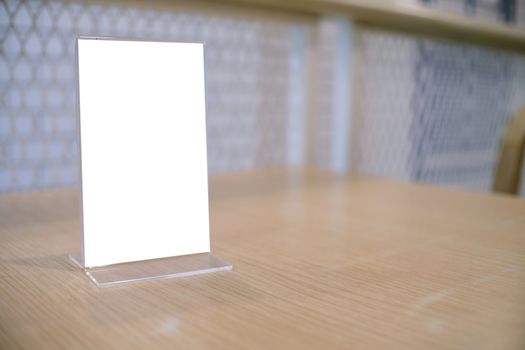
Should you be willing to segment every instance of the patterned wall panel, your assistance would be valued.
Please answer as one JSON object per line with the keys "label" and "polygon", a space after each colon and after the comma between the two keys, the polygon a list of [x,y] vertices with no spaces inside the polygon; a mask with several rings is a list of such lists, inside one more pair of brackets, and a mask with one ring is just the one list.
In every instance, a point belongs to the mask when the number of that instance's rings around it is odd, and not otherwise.
{"label": "patterned wall panel", "polygon": [[490,189],[502,131],[508,118],[521,106],[525,105],[525,56],[496,50],[431,39],[421,39],[374,29],[363,28],[358,34],[361,43],[359,47],[361,58],[357,108],[354,117],[355,121],[354,140],[357,145],[354,169],[362,173],[481,190]]}
{"label": "patterned wall panel", "polygon": [[[322,17],[319,21],[286,19],[266,13],[251,16],[205,11],[158,10],[121,4],[97,4],[88,2],[9,0],[0,3],[0,192],[77,184],[78,163],[75,107],[74,40],[76,34],[206,42],[208,152],[210,173],[287,164],[303,164],[309,142],[311,159],[319,166],[337,171],[355,170],[362,173],[487,190],[490,183],[501,130],[509,115],[525,102],[525,56],[473,46],[367,28],[355,28],[349,20],[338,17]],[[478,1],[473,15],[462,0],[432,0],[426,5],[454,12],[481,17],[484,10],[501,20],[497,1]],[[313,123],[306,127],[306,114],[314,114]],[[316,60],[307,59],[307,52],[316,51]],[[517,23],[521,19],[517,8]]]}
{"label": "patterned wall panel", "polygon": [[409,135],[410,124],[413,118],[410,105],[414,91],[413,69],[415,58],[415,41],[410,37],[393,33],[364,28],[356,33],[359,53],[358,77],[356,81],[356,107],[354,117],[353,141],[354,145],[353,169],[361,173],[405,179],[411,179],[409,160],[411,146]]}
{"label": "patterned wall panel", "polygon": [[[77,184],[78,158],[75,107],[75,36],[81,35],[125,37],[155,40],[204,41],[206,46],[207,114],[209,169],[214,172],[283,164],[289,160],[287,149],[301,142],[301,135],[294,134],[291,142],[287,128],[291,105],[295,106],[303,96],[296,93],[295,86],[303,84],[292,79],[303,70],[304,47],[296,44],[308,34],[304,21],[282,20],[270,15],[249,17],[168,10],[157,10],[120,4],[98,4],[85,2],[8,0],[0,2],[0,131],[0,192]],[[302,112],[295,107],[293,117],[296,126],[303,121],[298,117]]]}
{"label": "patterned wall panel", "polygon": [[[525,89],[523,71],[525,67],[524,56],[467,45],[428,40],[419,40],[417,44],[416,63],[414,67],[414,76],[417,93],[412,103],[414,116],[412,127],[412,174],[414,180],[485,190],[490,189],[502,131],[507,120],[521,106],[525,105]],[[439,8],[447,7],[457,13],[490,21],[505,22],[511,25],[521,26],[525,13],[524,2],[520,0],[435,0],[426,4]]]}
{"label": "patterned wall panel", "polygon": [[511,102],[514,87],[512,79],[513,57],[506,53],[455,44],[425,42],[419,41],[417,47],[417,60],[414,73],[417,94],[412,101],[414,118],[411,128],[413,178],[419,181],[448,184],[479,189],[489,189],[492,181],[492,173],[495,165],[500,137],[506,121],[513,112]]}
{"label": "patterned wall panel", "polygon": [[[502,130],[509,117],[521,106],[525,105],[525,56],[502,51],[430,38],[422,38],[364,27],[354,33],[358,57],[355,106],[353,116],[354,121],[352,169],[362,173],[481,190],[490,190]],[[459,0],[434,0],[421,2],[435,9],[502,22],[506,18],[499,12],[501,8],[498,1],[471,2]],[[521,185],[525,190],[525,180]]]}

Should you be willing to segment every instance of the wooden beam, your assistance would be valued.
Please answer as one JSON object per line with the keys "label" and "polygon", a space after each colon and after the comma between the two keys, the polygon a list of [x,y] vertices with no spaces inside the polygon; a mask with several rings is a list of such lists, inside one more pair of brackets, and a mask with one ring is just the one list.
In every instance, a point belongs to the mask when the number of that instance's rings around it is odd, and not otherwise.
{"label": "wooden beam", "polygon": [[407,4],[391,1],[363,0],[288,0],[284,1],[274,0],[224,0],[225,2],[313,14],[332,14],[348,16],[358,23],[415,34],[429,35],[435,37],[476,44],[501,49],[525,53],[525,30],[498,23],[494,23],[479,19],[466,17],[441,11],[417,4]]}

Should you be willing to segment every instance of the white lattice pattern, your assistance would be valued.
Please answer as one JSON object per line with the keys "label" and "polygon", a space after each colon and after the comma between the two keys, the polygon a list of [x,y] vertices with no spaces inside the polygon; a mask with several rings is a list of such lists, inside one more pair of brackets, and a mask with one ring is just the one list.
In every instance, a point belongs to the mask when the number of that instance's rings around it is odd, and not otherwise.
{"label": "white lattice pattern", "polygon": [[[77,35],[141,38],[149,40],[204,41],[206,46],[207,110],[209,167],[211,172],[284,164],[287,160],[286,147],[294,147],[287,138],[288,112],[292,91],[291,56],[302,55],[293,44],[296,36],[305,30],[304,25],[267,16],[247,19],[239,16],[212,15],[168,10],[155,10],[123,5],[82,3],[63,1],[35,1],[12,0],[0,3],[0,95],[2,102],[0,109],[0,191],[6,191],[74,184],[77,180],[78,159],[75,108],[75,39]],[[294,72],[302,70],[302,60],[294,60]]]}

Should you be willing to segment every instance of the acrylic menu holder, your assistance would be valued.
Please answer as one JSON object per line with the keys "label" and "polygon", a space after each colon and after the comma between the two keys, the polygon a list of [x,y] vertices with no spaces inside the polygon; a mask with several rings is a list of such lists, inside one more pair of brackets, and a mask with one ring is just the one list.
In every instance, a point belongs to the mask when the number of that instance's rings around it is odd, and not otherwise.
{"label": "acrylic menu holder", "polygon": [[74,264],[83,269],[86,275],[99,287],[104,287],[121,284],[151,280],[158,280],[199,275],[214,272],[227,271],[232,269],[232,265],[223,261],[209,253],[205,253],[141,261],[124,263],[88,268],[83,267],[81,253],[71,254],[70,257]]}
{"label": "acrylic menu holder", "polygon": [[190,276],[232,269],[232,265],[221,260],[211,254],[208,210],[204,70],[204,47],[202,43],[153,42],[134,40],[118,40],[107,38],[81,37],[77,39],[77,92],[81,166],[82,252],[69,255],[71,260],[98,286],[102,287],[133,282]]}

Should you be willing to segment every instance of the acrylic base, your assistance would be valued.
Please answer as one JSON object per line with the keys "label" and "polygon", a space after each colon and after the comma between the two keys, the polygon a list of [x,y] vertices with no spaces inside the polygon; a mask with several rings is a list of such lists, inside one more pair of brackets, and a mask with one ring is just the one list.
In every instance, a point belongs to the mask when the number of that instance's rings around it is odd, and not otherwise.
{"label": "acrylic base", "polygon": [[208,253],[197,254],[158,259],[125,263],[98,267],[86,268],[83,267],[81,254],[70,254],[70,259],[78,266],[83,269],[86,274],[97,286],[102,287],[152,280],[166,279],[191,276],[214,272],[232,270],[232,265],[221,260]]}

